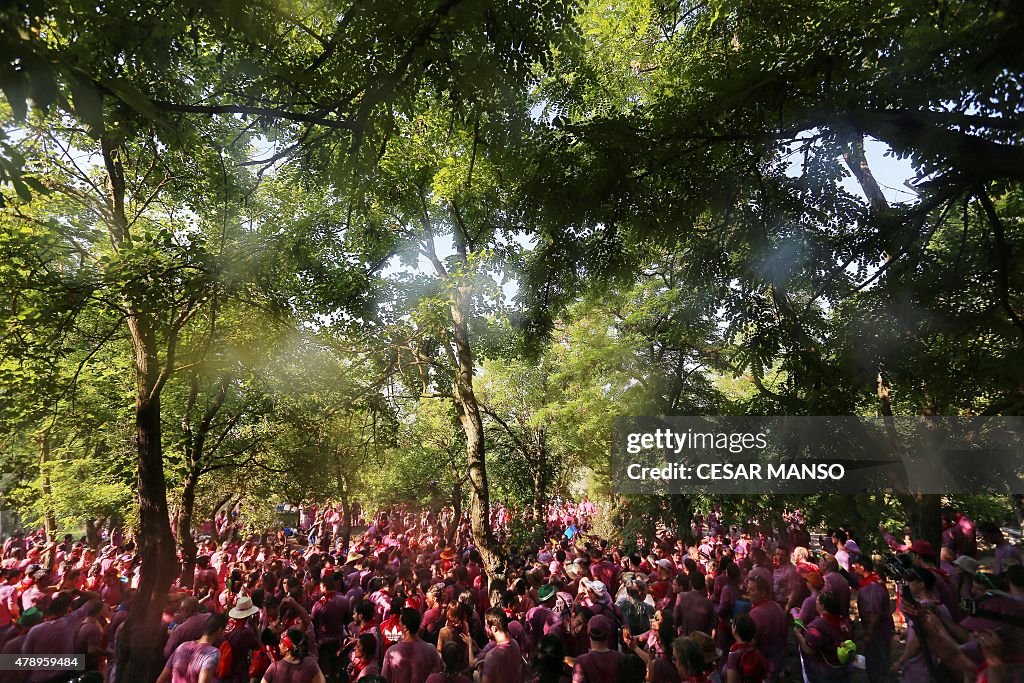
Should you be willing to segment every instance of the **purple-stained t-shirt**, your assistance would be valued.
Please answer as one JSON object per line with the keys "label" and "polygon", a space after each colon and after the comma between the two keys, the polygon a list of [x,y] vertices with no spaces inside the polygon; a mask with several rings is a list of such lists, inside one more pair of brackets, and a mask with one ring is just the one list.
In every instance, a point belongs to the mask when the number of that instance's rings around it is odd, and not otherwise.
{"label": "purple-stained t-shirt", "polygon": [[488,652],[483,661],[481,672],[481,680],[486,677],[491,683],[520,683],[522,679],[522,669],[523,663],[520,646],[514,638],[506,642],[495,646]]}
{"label": "purple-stained t-shirt", "polygon": [[[21,654],[26,655],[58,655],[75,653],[75,638],[80,624],[85,615],[85,606],[62,617],[38,624],[30,630],[24,642]],[[28,680],[32,683],[41,683],[60,679],[67,672],[37,670],[31,673]]]}
{"label": "purple-stained t-shirt", "polygon": [[692,590],[678,593],[673,611],[673,620],[682,635],[687,635],[695,631],[701,631],[710,634],[717,623],[713,604],[705,595],[698,591]]}
{"label": "purple-stained t-shirt", "polygon": [[674,664],[667,658],[659,655],[652,658],[649,663],[647,668],[648,672],[648,680],[657,683],[680,683],[680,678],[677,670]]}
{"label": "purple-stained t-shirt", "polygon": [[202,643],[198,641],[187,641],[179,646],[165,667],[170,669],[172,674],[171,683],[197,683],[202,672],[209,670],[215,673],[220,659],[219,649],[207,643]]}
{"label": "purple-stained t-shirt", "polygon": [[167,642],[164,647],[163,652],[165,658],[170,658],[175,650],[181,643],[193,640],[197,640],[203,636],[207,620],[211,616],[208,614],[198,613],[189,617],[169,633]]}
{"label": "purple-stained t-shirt", "polygon": [[760,652],[769,662],[772,671],[780,674],[785,665],[787,633],[785,612],[779,604],[773,600],[767,600],[752,607],[750,615],[756,626],[756,645]]}
{"label": "purple-stained t-shirt", "polygon": [[469,677],[463,674],[459,674],[453,678],[449,679],[447,675],[440,672],[431,674],[427,679],[425,683],[473,683]]}
{"label": "purple-stained t-shirt", "polygon": [[797,616],[805,625],[809,624],[812,620],[818,616],[816,604],[818,592],[812,592],[802,603]]}
{"label": "purple-stained t-shirt", "polygon": [[575,659],[572,683],[614,683],[619,667],[624,656],[621,652],[613,650],[599,652],[589,652]]}
{"label": "purple-stained t-shirt", "polygon": [[314,605],[310,614],[314,625],[317,642],[321,644],[340,641],[342,628],[347,624],[351,617],[351,612],[349,602],[344,596],[336,593],[329,599],[322,598]]}
{"label": "purple-stained t-shirt", "polygon": [[892,607],[888,592],[884,584],[877,582],[871,582],[859,588],[857,592],[857,601],[858,611],[862,620],[867,624],[866,615],[879,615],[874,631],[871,635],[873,639],[884,640],[890,638],[893,632]]}
{"label": "purple-stained t-shirt", "polygon": [[17,598],[16,585],[10,584],[0,584],[0,630],[10,625],[13,620],[12,608],[16,609],[17,603]]}
{"label": "purple-stained t-shirt", "polygon": [[310,656],[306,656],[301,662],[293,663],[286,660],[280,660],[272,663],[262,678],[269,683],[310,683],[321,672],[315,660]]}
{"label": "purple-stained t-shirt", "polygon": [[1005,544],[996,547],[994,555],[994,574],[1002,574],[1010,564],[1024,564],[1022,560],[1021,554],[1017,547],[1009,544]]}
{"label": "purple-stained t-shirt", "polygon": [[432,673],[440,671],[441,663],[440,657],[434,646],[424,641],[418,639],[411,641],[401,641],[389,647],[384,657],[384,662],[382,668],[382,675],[388,683],[425,683],[427,677]]}

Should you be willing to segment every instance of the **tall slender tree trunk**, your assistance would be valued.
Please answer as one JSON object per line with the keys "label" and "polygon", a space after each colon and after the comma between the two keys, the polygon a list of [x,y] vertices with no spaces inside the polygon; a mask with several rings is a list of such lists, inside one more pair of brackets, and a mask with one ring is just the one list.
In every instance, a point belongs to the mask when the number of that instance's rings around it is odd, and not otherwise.
{"label": "tall slender tree trunk", "polygon": [[136,432],[138,471],[139,532],[137,538],[139,555],[142,560],[139,587],[125,626],[118,653],[118,682],[146,682],[155,680],[161,671],[162,614],[168,591],[176,573],[177,565],[167,511],[166,486],[163,470],[159,395],[147,400],[138,400],[136,408]]}
{"label": "tall slender tree trunk", "polygon": [[456,539],[461,522],[462,514],[463,482],[460,478],[453,486],[452,496],[453,518],[447,530],[446,537],[446,547],[453,547]]}
{"label": "tall slender tree trunk", "polygon": [[544,429],[538,429],[535,434],[536,457],[534,459],[534,486],[532,506],[536,527],[540,529],[542,538],[545,525],[545,505],[548,498],[547,493],[547,479],[548,455]]}
{"label": "tall slender tree trunk", "polygon": [[[425,221],[425,239],[429,257],[439,277],[448,281],[450,288],[450,313],[453,329],[453,341],[452,360],[455,366],[453,397],[459,421],[466,438],[468,477],[471,489],[471,525],[474,542],[483,561],[484,569],[490,582],[504,575],[505,559],[491,527],[489,492],[485,458],[484,426],[473,383],[474,363],[469,327],[472,291],[468,273],[462,272],[453,277],[436,256],[430,223]],[[453,239],[458,258],[464,269],[468,263],[466,238],[456,230]]]}
{"label": "tall slender tree trunk", "polygon": [[344,549],[349,550],[351,546],[351,541],[353,522],[353,515],[351,503],[348,495],[347,488],[342,493],[341,497],[342,511],[342,540]]}
{"label": "tall slender tree trunk", "polygon": [[41,493],[44,510],[44,529],[48,541],[55,541],[56,525],[52,504],[52,494],[48,463],[50,454],[50,431],[48,427],[40,435],[40,447],[39,456]]}
{"label": "tall slender tree trunk", "polygon": [[189,471],[183,483],[181,502],[178,525],[178,544],[181,550],[181,586],[191,588],[194,584],[197,548],[192,532],[195,504],[195,495],[199,477],[198,467],[193,466]]}

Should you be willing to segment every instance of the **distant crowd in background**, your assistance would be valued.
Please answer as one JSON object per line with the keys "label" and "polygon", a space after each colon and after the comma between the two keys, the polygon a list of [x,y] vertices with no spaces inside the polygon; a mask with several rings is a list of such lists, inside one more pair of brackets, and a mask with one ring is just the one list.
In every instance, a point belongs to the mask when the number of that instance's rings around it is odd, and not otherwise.
{"label": "distant crowd in background", "polygon": [[[587,499],[549,503],[545,513],[546,538],[528,547],[506,547],[507,565],[488,580],[466,516],[398,507],[369,514],[356,505],[349,512],[349,524],[357,529],[346,545],[341,506],[301,507],[296,525],[260,537],[241,534],[235,512],[224,512],[198,526],[194,577],[181,576],[165,601],[162,683],[307,683],[364,681],[368,683],[570,683],[839,682],[1024,681],[1024,568],[1020,552],[992,521],[978,523],[952,510],[944,512],[941,547],[912,537],[909,526],[894,535],[884,528],[865,534],[849,527],[812,535],[800,510],[788,513],[781,533],[751,519],[735,525],[718,509],[695,514],[689,535],[663,528],[646,545],[622,547],[592,533],[597,506]],[[98,547],[70,537],[49,542],[41,531],[17,532],[3,542],[0,594],[0,653],[11,655],[83,655],[85,672],[0,671],[0,683],[115,680],[116,656],[135,597],[141,563],[132,540],[109,528]],[[498,505],[491,521],[501,541],[519,513]],[[883,542],[891,551],[876,556],[861,549]]]}

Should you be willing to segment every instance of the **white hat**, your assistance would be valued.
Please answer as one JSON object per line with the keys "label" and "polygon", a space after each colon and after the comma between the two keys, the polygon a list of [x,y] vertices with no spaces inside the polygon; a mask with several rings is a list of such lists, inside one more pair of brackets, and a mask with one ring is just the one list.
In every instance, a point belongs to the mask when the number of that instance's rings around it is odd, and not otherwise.
{"label": "white hat", "polygon": [[247,596],[243,596],[238,600],[233,609],[228,612],[228,617],[235,619],[244,619],[258,612],[259,608],[255,607],[252,602],[251,598]]}
{"label": "white hat", "polygon": [[580,564],[577,561],[567,563],[562,567],[567,576],[574,579],[580,575],[582,569]]}
{"label": "white hat", "polygon": [[605,585],[602,581],[598,580],[589,580],[584,579],[583,582],[586,588],[594,592],[599,595],[603,595],[606,593],[607,589]]}
{"label": "white hat", "polygon": [[973,558],[965,555],[958,556],[953,563],[965,572],[973,576],[977,573],[980,567],[979,562]]}
{"label": "white hat", "polygon": [[671,560],[666,558],[662,558],[657,561],[657,566],[662,569],[671,572],[675,569],[674,565]]}

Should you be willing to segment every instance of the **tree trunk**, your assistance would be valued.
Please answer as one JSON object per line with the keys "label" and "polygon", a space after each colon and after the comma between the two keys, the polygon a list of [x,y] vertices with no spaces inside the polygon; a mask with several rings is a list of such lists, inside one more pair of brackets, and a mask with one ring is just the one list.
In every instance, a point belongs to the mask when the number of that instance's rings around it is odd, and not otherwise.
{"label": "tree trunk", "polygon": [[534,481],[533,510],[536,525],[541,531],[542,537],[545,524],[545,504],[547,500],[547,470],[548,462],[545,433],[543,429],[538,429],[535,436],[536,450]]}
{"label": "tree trunk", "polygon": [[446,547],[454,547],[455,540],[461,523],[462,513],[462,504],[463,492],[462,487],[463,483],[461,479],[454,484],[452,495],[453,517],[446,534]]}
{"label": "tree trunk", "polygon": [[197,547],[192,533],[195,501],[195,494],[199,476],[199,470],[194,466],[188,473],[183,484],[181,503],[178,520],[178,544],[181,550],[181,584],[183,588],[191,588],[194,584]]}
{"label": "tree trunk", "polygon": [[[473,382],[474,364],[469,331],[469,321],[471,309],[471,288],[469,282],[457,282],[452,288],[450,311],[453,324],[454,353],[457,367],[454,390],[454,397],[459,420],[466,438],[467,465],[472,494],[471,501],[471,520],[474,542],[480,554],[490,583],[504,574],[505,559],[494,536],[490,518],[489,490],[486,470],[484,429],[480,408],[475,394]],[[454,239],[456,249],[463,264],[467,263],[465,240],[456,232]]]}
{"label": "tree trunk", "polygon": [[351,540],[353,521],[352,507],[346,489],[343,493],[341,498],[342,510],[342,536],[343,548],[348,552],[351,546]]}
{"label": "tree trunk", "polygon": [[139,587],[126,623],[118,654],[118,682],[146,682],[155,680],[162,668],[162,613],[177,566],[167,511],[166,491],[160,435],[161,431],[159,394],[148,401],[139,399],[136,408],[136,435],[138,458],[138,479],[139,519],[138,548],[142,563]]}
{"label": "tree trunk", "polygon": [[45,429],[40,436],[40,453],[39,458],[41,482],[41,493],[44,510],[43,516],[45,533],[48,541],[55,541],[56,524],[52,506],[51,496],[52,496],[50,477],[47,463],[49,459],[50,449],[49,429]]}
{"label": "tree trunk", "polygon": [[90,547],[98,547],[101,541],[101,537],[99,531],[103,519],[95,520],[92,518],[87,518],[85,522],[86,542]]}

